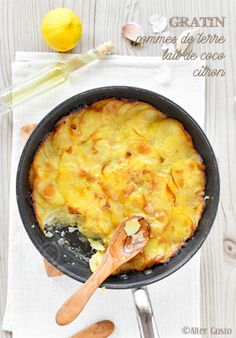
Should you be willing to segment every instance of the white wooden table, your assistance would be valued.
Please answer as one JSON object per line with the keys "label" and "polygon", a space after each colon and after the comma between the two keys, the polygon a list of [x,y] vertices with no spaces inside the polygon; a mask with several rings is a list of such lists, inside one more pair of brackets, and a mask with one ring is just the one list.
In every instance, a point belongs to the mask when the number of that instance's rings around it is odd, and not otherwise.
{"label": "white wooden table", "polygon": [[[44,15],[51,9],[57,7],[67,7],[75,10],[82,19],[84,31],[82,41],[74,51],[83,51],[105,40],[112,40],[115,45],[115,54],[141,55],[158,55],[160,51],[157,45],[148,45],[141,49],[131,48],[120,36],[120,30],[123,24],[129,21],[137,21],[145,28],[145,32],[151,34],[151,28],[148,22],[148,17],[154,13],[158,13],[168,17],[177,16],[197,17],[218,16],[226,16],[226,24],[224,28],[217,28],[217,34],[224,34],[227,40],[223,47],[226,57],[219,68],[225,67],[227,74],[224,78],[207,78],[206,121],[205,130],[215,150],[219,163],[221,178],[221,200],[217,219],[211,232],[203,247],[201,261],[201,309],[202,327],[223,327],[231,328],[234,332],[230,337],[236,337],[236,191],[236,112],[233,99],[236,94],[236,80],[235,76],[236,68],[236,0],[89,0],[0,0],[0,90],[11,82],[11,70],[10,65],[14,58],[15,51],[49,51],[40,35],[40,23]],[[0,225],[0,328],[6,300],[7,274],[7,259],[9,182],[11,147],[11,116],[5,116],[0,122]],[[176,28],[175,33],[181,32],[184,28]],[[208,51],[214,50],[214,46],[207,46]],[[3,338],[10,337],[10,334],[3,334]],[[213,67],[214,63],[208,63]]]}

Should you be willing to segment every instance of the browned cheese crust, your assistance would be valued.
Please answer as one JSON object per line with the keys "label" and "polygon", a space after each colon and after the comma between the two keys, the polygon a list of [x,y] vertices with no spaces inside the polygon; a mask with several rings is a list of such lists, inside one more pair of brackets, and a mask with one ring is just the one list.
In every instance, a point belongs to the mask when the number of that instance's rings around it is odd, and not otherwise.
{"label": "browned cheese crust", "polygon": [[155,264],[163,263],[170,259],[196,230],[204,208],[205,168],[201,158],[195,149],[190,136],[185,130],[182,124],[175,119],[169,118],[152,106],[144,102],[113,99],[107,99],[95,103],[63,118],[56,126],[39,148],[34,158],[30,173],[30,178],[35,214],[42,229],[48,224],[64,223],[79,227],[80,231],[97,247],[97,252],[91,260],[91,269],[95,270],[103,254],[102,248],[107,246],[115,229],[127,216],[142,215],[151,223],[151,237],[143,252],[121,267],[119,271],[142,270]]}

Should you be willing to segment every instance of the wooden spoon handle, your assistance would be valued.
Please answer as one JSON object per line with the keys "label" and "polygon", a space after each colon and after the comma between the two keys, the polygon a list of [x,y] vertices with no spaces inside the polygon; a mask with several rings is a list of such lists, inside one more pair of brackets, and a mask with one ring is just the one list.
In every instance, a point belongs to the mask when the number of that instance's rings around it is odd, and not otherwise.
{"label": "wooden spoon handle", "polygon": [[92,295],[95,291],[103,282],[115,269],[112,259],[108,254],[105,254],[103,259],[100,264],[97,270],[91,276],[84,285],[81,286],[62,306],[58,311],[56,315],[56,321],[58,325],[66,325],[70,323],[78,316],[85,306]]}
{"label": "wooden spoon handle", "polygon": [[82,331],[72,336],[71,338],[105,338],[111,335],[115,328],[114,323],[108,320],[104,320],[99,322],[98,322],[88,327]]}

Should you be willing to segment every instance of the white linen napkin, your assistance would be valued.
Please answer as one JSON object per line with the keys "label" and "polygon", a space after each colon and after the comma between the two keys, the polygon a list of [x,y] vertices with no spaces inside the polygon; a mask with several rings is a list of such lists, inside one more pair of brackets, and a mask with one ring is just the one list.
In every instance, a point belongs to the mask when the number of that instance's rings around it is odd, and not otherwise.
{"label": "white linen napkin", "polygon": [[[8,291],[6,308],[3,329],[13,332],[13,338],[66,338],[98,320],[109,319],[115,323],[116,329],[112,337],[117,338],[139,338],[139,331],[135,316],[135,311],[130,290],[107,290],[99,289],[95,294],[79,317],[70,325],[66,327],[58,327],[54,319],[56,311],[68,296],[78,288],[81,284],[65,276],[54,278],[47,278],[42,258],[29,239],[24,229],[17,209],[15,187],[15,179],[18,162],[23,146],[20,134],[20,128],[27,124],[36,123],[54,107],[66,99],[75,94],[92,88],[110,85],[127,85],[145,88],[160,93],[176,102],[185,109],[203,126],[204,120],[205,98],[205,79],[192,77],[193,70],[201,66],[201,62],[172,61],[165,63],[158,57],[142,57],[112,56],[98,61],[80,70],[73,73],[67,82],[47,93],[37,97],[14,108],[13,115],[13,138],[10,205]],[[149,286],[149,290],[158,327],[161,338],[182,338],[187,336],[182,333],[182,328],[186,326],[200,327],[200,257],[199,253],[182,268],[175,273],[161,281]],[[39,53],[17,52],[15,61],[12,65],[13,81],[21,79],[50,62],[70,58],[69,54],[65,55],[50,53]]]}

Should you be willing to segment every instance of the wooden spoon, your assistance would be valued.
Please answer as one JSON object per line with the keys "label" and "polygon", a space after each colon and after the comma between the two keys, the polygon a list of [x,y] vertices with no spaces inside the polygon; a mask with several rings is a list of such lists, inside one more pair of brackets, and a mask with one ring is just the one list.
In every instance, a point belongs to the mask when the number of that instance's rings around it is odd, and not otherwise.
{"label": "wooden spoon", "polygon": [[[118,226],[102,260],[97,269],[83,285],[66,301],[58,311],[56,315],[56,321],[58,325],[66,325],[72,322],[81,312],[94,292],[117,268],[137,255],[141,251],[148,241],[150,232],[150,225],[142,216],[132,216],[124,221]],[[140,226],[139,230],[133,236],[128,236],[125,230],[126,223],[130,220],[136,220],[139,222]]]}
{"label": "wooden spoon", "polygon": [[93,324],[82,331],[72,336],[71,338],[105,338],[111,335],[115,328],[114,323],[108,320],[104,320]]}

